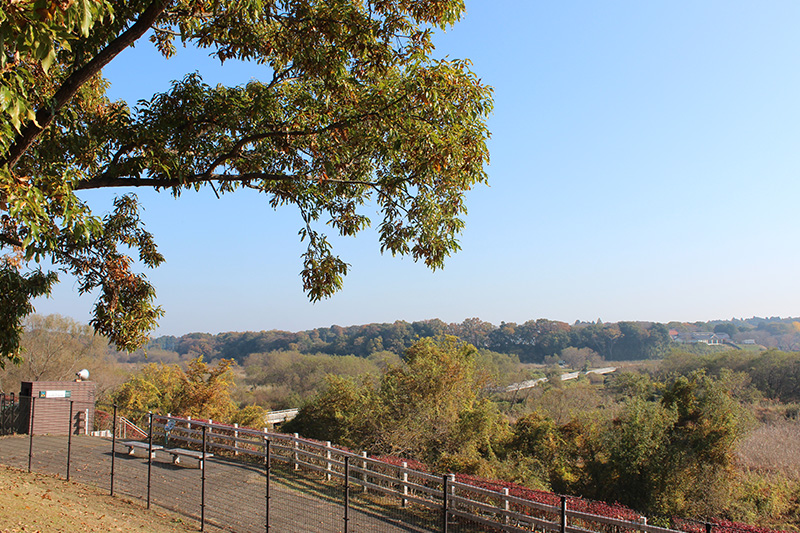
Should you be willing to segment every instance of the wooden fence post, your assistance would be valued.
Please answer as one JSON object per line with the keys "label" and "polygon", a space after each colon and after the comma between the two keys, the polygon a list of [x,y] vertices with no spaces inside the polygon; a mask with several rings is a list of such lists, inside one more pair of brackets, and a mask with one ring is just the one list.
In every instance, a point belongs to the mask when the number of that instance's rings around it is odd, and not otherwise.
{"label": "wooden fence post", "polygon": [[504,509],[505,513],[504,514],[504,521],[503,519],[504,524],[508,524],[509,520],[510,502],[508,497],[509,495],[509,489],[506,487],[502,489],[504,498],[503,497]]}
{"label": "wooden fence post", "polygon": [[[362,474],[364,483],[362,487],[363,492],[368,492],[366,484],[368,481],[367,472],[366,474],[367,468],[367,461],[362,459],[362,470],[365,472]],[[362,451],[361,454],[363,459],[367,459],[368,455],[366,451]]]}
{"label": "wooden fence post", "polygon": [[332,455],[331,452],[331,442],[326,440],[326,480],[329,481],[331,480],[331,473],[332,468],[331,459]]}
{"label": "wooden fence post", "polygon": [[294,470],[298,470],[299,468],[299,455],[297,451],[298,447],[298,443],[299,435],[298,433],[294,433],[293,436],[293,447],[295,451],[294,452]]}
{"label": "wooden fence post", "polygon": [[405,460],[402,463],[403,472],[402,470],[402,479],[403,483],[402,487],[403,491],[402,507],[406,507],[408,503],[406,496],[408,496],[408,470],[407,472],[408,464]]}

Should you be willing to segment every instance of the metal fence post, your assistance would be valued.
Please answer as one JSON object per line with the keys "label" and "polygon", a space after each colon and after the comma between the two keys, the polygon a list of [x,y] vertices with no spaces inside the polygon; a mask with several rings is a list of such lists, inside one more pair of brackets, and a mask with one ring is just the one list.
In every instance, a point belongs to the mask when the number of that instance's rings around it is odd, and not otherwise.
{"label": "metal fence post", "polygon": [[448,503],[449,488],[448,486],[449,480],[449,476],[446,474],[444,474],[442,484],[443,482],[442,491],[443,498],[442,529],[442,533],[448,533],[448,514],[449,516]]}
{"label": "metal fence post", "polygon": [[265,462],[266,484],[265,513],[265,531],[268,533],[270,528],[270,486],[271,464],[271,452],[270,439],[265,439]]}
{"label": "metal fence post", "polygon": [[151,411],[148,414],[149,419],[148,430],[148,464],[147,487],[147,509],[150,509],[151,499],[151,481],[152,461],[153,455],[152,440],[153,434],[152,430],[153,424],[153,415]]}
{"label": "metal fence post", "polygon": [[110,487],[110,495],[114,497],[114,482],[115,460],[116,453],[115,452],[116,439],[117,405],[113,405],[113,410],[112,433],[112,445],[111,464]]}
{"label": "metal fence post", "polygon": [[2,430],[0,434],[5,435],[16,433],[18,426],[18,421],[14,414],[20,412],[19,406],[15,406],[14,397],[13,392],[11,395],[10,404],[6,394],[2,394],[2,406],[1,410],[2,414]]}
{"label": "metal fence post", "polygon": [[350,457],[345,455],[344,460],[344,533],[348,533],[349,521],[350,490],[349,477],[350,479]]}
{"label": "metal fence post", "polygon": [[205,472],[207,437],[208,426],[203,424],[202,433],[202,450],[201,473],[201,531],[204,531],[205,519],[205,481],[206,479]]}
{"label": "metal fence post", "polygon": [[454,509],[455,505],[456,487],[456,478],[455,474],[448,474],[449,480],[449,487],[450,501],[448,505],[448,512],[453,509]]}
{"label": "metal fence post", "polygon": [[29,444],[28,467],[28,473],[30,473],[32,464],[33,444],[34,420],[35,400],[33,396],[30,396],[30,408],[29,431]]}
{"label": "metal fence post", "polygon": [[567,501],[566,496],[560,496],[560,533],[566,533],[567,523],[567,517],[566,513],[567,509]]}
{"label": "metal fence post", "polygon": [[74,400],[70,400],[68,438],[67,462],[66,479],[68,482],[70,479],[71,453],[71,444],[73,429],[74,404]]}

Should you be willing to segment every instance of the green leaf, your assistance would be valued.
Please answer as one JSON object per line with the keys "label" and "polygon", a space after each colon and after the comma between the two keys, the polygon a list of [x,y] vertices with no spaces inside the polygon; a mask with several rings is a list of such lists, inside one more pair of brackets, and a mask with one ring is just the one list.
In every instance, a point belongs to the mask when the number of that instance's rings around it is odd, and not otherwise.
{"label": "green leaf", "polygon": [[90,8],[91,4],[91,0],[81,0],[81,24],[80,31],[83,36],[88,36],[90,30],[92,25],[92,14]]}
{"label": "green leaf", "polygon": [[41,61],[41,65],[45,73],[47,73],[54,62],[56,58],[55,48],[50,48],[48,53]]}

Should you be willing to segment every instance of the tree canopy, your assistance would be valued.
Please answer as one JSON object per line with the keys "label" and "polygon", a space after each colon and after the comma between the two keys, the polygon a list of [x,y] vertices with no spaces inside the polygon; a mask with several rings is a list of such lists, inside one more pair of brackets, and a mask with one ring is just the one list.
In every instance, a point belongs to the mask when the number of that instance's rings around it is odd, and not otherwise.
{"label": "tree canopy", "polygon": [[149,411],[180,416],[204,417],[226,422],[237,409],[230,395],[230,390],[233,385],[232,361],[222,359],[212,367],[199,358],[189,362],[186,371],[178,365],[168,365],[152,363],[146,365],[138,372],[133,374],[111,394],[111,400],[128,414],[140,416]]}
{"label": "tree canopy", "polygon": [[368,450],[373,454],[388,454],[421,460],[435,466],[460,471],[477,472],[486,467],[488,459],[494,457],[494,448],[507,430],[507,423],[494,404],[482,395],[487,377],[477,366],[475,348],[451,336],[420,339],[406,351],[403,365],[389,367],[377,382],[366,375],[360,381],[336,376],[329,376],[328,386],[302,408],[297,417],[283,426],[283,430],[290,432],[296,431],[308,437],[334,441],[349,446]]}
{"label": "tree canopy", "polygon": [[[378,210],[377,228],[382,252],[408,254],[435,270],[458,246],[457,237],[463,225],[465,191],[487,179],[484,168],[488,161],[486,118],[492,107],[491,89],[475,77],[467,60],[433,59],[432,31],[455,23],[465,10],[462,0],[190,0],[129,0],[111,3],[98,0],[0,2],[0,125],[0,292],[3,296],[1,351],[6,356],[16,353],[21,318],[31,312],[30,299],[48,292],[55,280],[51,269],[76,275],[80,293],[98,292],[91,325],[124,350],[140,347],[163,311],[155,304],[155,291],[142,273],[135,271],[133,255],[145,267],[155,267],[165,261],[139,215],[139,201],[131,191],[143,186],[176,195],[208,186],[219,196],[245,187],[260,191],[269,206],[293,205],[303,216],[299,236],[307,245],[301,272],[303,286],[311,301],[327,297],[340,288],[349,265],[334,253],[322,225],[346,237],[355,235],[372,223],[365,212]],[[175,80],[169,90],[141,101],[135,108],[108,98],[102,68],[128,47],[148,38],[167,59],[180,44],[202,48],[221,61],[241,59],[265,66],[270,77],[241,86],[208,86],[196,72]],[[108,214],[98,217],[78,195],[79,191],[100,188],[121,190]]]}

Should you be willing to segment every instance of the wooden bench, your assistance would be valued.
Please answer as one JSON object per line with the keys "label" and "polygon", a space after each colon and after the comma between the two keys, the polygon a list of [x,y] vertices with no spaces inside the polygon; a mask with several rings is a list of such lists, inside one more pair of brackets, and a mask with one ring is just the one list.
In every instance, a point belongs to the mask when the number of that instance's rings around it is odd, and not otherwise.
{"label": "wooden bench", "polygon": [[[164,448],[163,451],[172,455],[173,457],[173,464],[180,464],[181,457],[188,457],[198,461],[198,468],[202,469],[203,465],[204,455],[201,451],[177,448]],[[205,453],[205,459],[213,457],[213,454],[209,453]]]}
{"label": "wooden bench", "polygon": [[137,449],[149,450],[150,454],[150,458],[155,459],[155,454],[157,450],[163,449],[163,446],[155,444],[153,444],[151,449],[149,442],[139,441],[125,441],[119,443],[122,445],[128,447],[128,455],[135,455],[136,448]]}

